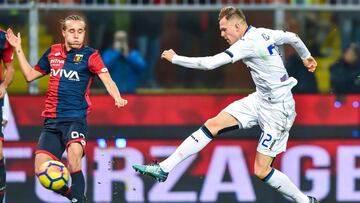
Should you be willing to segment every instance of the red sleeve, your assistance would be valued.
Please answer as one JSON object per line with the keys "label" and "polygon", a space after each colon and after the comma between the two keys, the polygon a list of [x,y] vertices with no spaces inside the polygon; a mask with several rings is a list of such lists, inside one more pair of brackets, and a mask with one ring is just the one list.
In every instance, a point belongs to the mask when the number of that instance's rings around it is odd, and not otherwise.
{"label": "red sleeve", "polygon": [[38,62],[34,67],[34,69],[38,71],[44,75],[50,73],[50,68],[51,70],[50,64],[48,58],[48,56],[51,51],[51,46],[43,55],[39,60]]}
{"label": "red sleeve", "polygon": [[108,71],[108,70],[104,64],[102,59],[101,58],[100,54],[96,50],[89,58],[89,63],[88,61],[89,69],[92,73],[98,74],[103,73],[109,72]]}
{"label": "red sleeve", "polygon": [[13,61],[13,50],[9,43],[6,40],[5,47],[5,48],[3,52],[2,57],[4,63],[9,63]]}

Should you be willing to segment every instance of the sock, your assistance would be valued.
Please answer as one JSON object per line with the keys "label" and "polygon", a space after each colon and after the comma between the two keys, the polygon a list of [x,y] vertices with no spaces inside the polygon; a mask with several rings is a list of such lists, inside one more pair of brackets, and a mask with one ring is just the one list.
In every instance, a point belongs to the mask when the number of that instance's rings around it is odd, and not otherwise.
{"label": "sock", "polygon": [[269,174],[262,180],[269,185],[277,191],[291,198],[298,203],[309,203],[309,198],[300,191],[291,181],[286,175],[279,171],[274,168],[273,168]]}
{"label": "sock", "polygon": [[4,199],[6,187],[6,175],[5,162],[3,157],[0,161],[0,202],[2,203]]}
{"label": "sock", "polygon": [[81,170],[73,173],[71,173],[71,182],[72,180],[71,188],[71,192],[72,198],[76,198],[78,203],[83,203],[84,199],[85,187],[85,181],[84,176]]}
{"label": "sock", "polygon": [[55,192],[69,199],[70,200],[71,200],[73,196],[72,197],[70,186],[69,188],[66,184],[65,186],[58,190],[54,191]]}
{"label": "sock", "polygon": [[196,131],[182,142],[180,146],[176,149],[177,150],[166,159],[159,164],[161,168],[164,172],[169,172],[178,164],[190,156],[199,152],[200,151],[212,140],[213,136],[208,129],[204,126],[201,127],[201,128]]}

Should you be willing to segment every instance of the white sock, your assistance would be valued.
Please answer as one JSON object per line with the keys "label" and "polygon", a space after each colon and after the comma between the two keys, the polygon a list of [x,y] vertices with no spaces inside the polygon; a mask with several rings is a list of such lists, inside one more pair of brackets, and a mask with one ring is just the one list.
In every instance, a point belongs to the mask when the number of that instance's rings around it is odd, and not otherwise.
{"label": "white sock", "polygon": [[276,190],[285,195],[291,198],[298,203],[309,203],[309,198],[298,189],[285,174],[273,168],[269,175],[265,177],[263,181],[268,184]]}
{"label": "white sock", "polygon": [[169,172],[178,164],[190,156],[197,153],[203,149],[212,139],[212,136],[209,131],[205,126],[202,126],[201,128],[196,131],[182,142],[178,147],[174,153],[172,154],[166,159],[159,164],[161,168],[164,172]]}

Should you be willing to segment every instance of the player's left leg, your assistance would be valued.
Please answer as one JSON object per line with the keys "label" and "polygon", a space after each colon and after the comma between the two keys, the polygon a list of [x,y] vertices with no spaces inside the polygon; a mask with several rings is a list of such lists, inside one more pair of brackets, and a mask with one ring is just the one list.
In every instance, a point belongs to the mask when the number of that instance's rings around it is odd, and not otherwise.
{"label": "player's left leg", "polygon": [[71,193],[73,197],[73,201],[77,200],[77,202],[82,203],[85,201],[84,195],[85,191],[85,181],[81,166],[82,168],[81,162],[84,152],[83,146],[79,143],[75,142],[70,144],[69,145],[67,149],[68,163],[68,169],[71,175],[71,182],[72,180],[71,189]]}
{"label": "player's left leg", "polygon": [[287,143],[290,129],[295,119],[296,114],[295,111],[295,104],[292,98],[287,101],[277,103],[265,102],[261,102],[259,111],[260,121],[263,131],[258,144],[254,167],[254,174],[277,191],[291,198],[298,203],[315,203],[319,202],[315,198],[307,196],[299,190],[285,174],[272,167],[273,162],[275,157],[286,150]]}
{"label": "player's left leg", "polygon": [[85,202],[85,181],[84,176],[82,170],[82,166],[81,162],[82,158],[85,154],[85,147],[86,143],[85,138],[87,134],[87,126],[86,119],[84,118],[82,119],[70,119],[63,122],[63,137],[66,144],[67,157],[68,161],[68,169],[71,175],[71,179],[72,183],[70,188],[71,188],[72,201],[81,203]]}
{"label": "player's left leg", "polygon": [[256,102],[257,94],[253,93],[246,97],[236,101],[230,104],[217,115],[212,118],[207,120],[204,125],[194,132],[179,145],[175,152],[159,164],[141,165],[133,165],[133,168],[138,172],[153,177],[161,182],[165,181],[169,172],[181,162],[187,158],[199,152],[211,142],[213,138],[222,133],[240,128],[248,128],[257,124],[257,113],[256,111],[257,107]]}
{"label": "player's left leg", "polygon": [[133,168],[138,172],[152,177],[161,182],[166,180],[169,172],[174,169],[177,165],[192,155],[196,154],[204,148],[207,144],[211,142],[214,137],[221,133],[225,131],[234,129],[238,129],[238,122],[233,116],[226,112],[222,111],[218,115],[212,118],[207,120],[204,125],[194,132],[179,145],[175,152],[159,164],[139,165],[133,165]]}

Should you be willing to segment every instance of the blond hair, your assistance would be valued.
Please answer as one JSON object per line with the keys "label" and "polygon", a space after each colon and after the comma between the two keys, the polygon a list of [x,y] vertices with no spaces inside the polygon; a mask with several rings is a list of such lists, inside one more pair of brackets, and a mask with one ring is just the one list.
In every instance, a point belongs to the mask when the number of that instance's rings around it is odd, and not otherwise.
{"label": "blond hair", "polygon": [[66,27],[65,22],[69,20],[76,21],[80,21],[84,22],[86,28],[86,25],[85,18],[79,15],[70,15],[66,17],[67,18],[62,19],[59,21],[61,25],[61,29],[64,30],[66,30]]}
{"label": "blond hair", "polygon": [[218,20],[220,20],[225,17],[228,20],[233,18],[237,18],[245,22],[246,22],[246,18],[243,12],[239,9],[232,6],[228,6],[221,9],[218,18]]}

